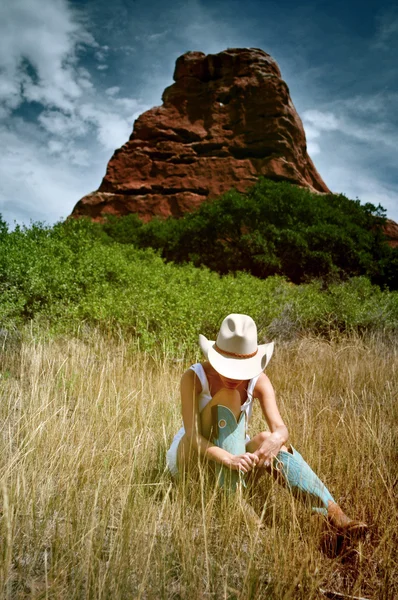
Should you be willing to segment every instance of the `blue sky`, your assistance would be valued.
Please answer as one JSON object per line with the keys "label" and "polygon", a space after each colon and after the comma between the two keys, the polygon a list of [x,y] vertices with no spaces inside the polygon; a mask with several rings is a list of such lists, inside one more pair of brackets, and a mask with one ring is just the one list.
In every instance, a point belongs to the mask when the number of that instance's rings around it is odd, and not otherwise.
{"label": "blue sky", "polygon": [[389,217],[398,221],[398,25],[398,10],[391,1],[319,0],[315,3],[259,0],[63,0],[3,0],[0,7],[0,212],[10,224],[44,221],[50,224],[68,215],[82,196],[98,187],[113,151],[129,138],[135,118],[144,110],[160,104],[163,89],[171,83],[176,58],[190,49],[213,53],[229,47],[259,47],[270,53],[278,62],[296,108],[303,121],[310,154],[319,172],[332,191],[384,206]]}

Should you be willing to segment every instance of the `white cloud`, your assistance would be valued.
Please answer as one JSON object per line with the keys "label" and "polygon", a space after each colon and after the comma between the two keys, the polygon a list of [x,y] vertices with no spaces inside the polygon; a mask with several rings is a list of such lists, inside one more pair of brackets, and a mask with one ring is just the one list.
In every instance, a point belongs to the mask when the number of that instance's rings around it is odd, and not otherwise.
{"label": "white cloud", "polygon": [[26,81],[23,85],[23,98],[20,99],[22,104],[22,99],[28,102],[36,102],[48,107],[55,107],[67,111],[73,109],[73,102],[64,93],[62,89],[56,87],[33,84],[31,81]]}
{"label": "white cloud", "polygon": [[106,51],[104,51],[105,47],[101,48],[103,49],[97,51],[95,54],[95,58],[99,61],[104,61],[106,58]]}
{"label": "white cloud", "polygon": [[318,143],[313,141],[314,140],[308,140],[307,138],[307,150],[308,154],[312,157],[317,155],[320,154],[321,150],[319,145]]}
{"label": "white cloud", "polygon": [[107,88],[105,91],[106,94],[110,96],[114,96],[119,93],[120,89],[120,87],[116,86],[112,86],[114,87]]}
{"label": "white cloud", "polygon": [[389,50],[391,42],[393,38],[398,38],[398,16],[391,11],[387,11],[381,15],[378,19],[378,25],[376,33],[375,38],[372,45],[375,49],[382,49]]}
{"label": "white cloud", "polygon": [[165,37],[169,32],[169,30],[166,30],[158,33],[150,34],[147,36],[147,40],[151,42],[153,41],[157,41]]}
{"label": "white cloud", "polygon": [[132,114],[136,113],[139,106],[139,102],[135,99],[131,98],[116,98],[114,102],[114,105],[119,109],[120,107],[123,111],[123,112],[128,114]]}
{"label": "white cloud", "polygon": [[327,181],[327,185],[336,193],[344,193],[347,197],[352,199],[359,198],[362,203],[370,203],[376,206],[379,204],[385,208],[387,212],[387,216],[398,222],[398,185],[387,184],[378,173],[355,164],[350,163],[349,149],[344,149],[339,158],[333,160],[333,164],[329,164]]}
{"label": "white cloud", "polygon": [[[0,211],[9,222],[15,219],[27,222],[30,216],[33,220],[45,220],[50,223],[69,214],[78,200],[84,195],[97,188],[102,178],[111,153],[118,147],[126,142],[131,133],[134,119],[146,106],[130,117],[124,115],[123,106],[117,111],[111,108],[114,98],[109,97],[109,105],[104,102],[96,105],[86,102],[69,114],[54,110],[43,111],[39,116],[37,124],[14,119],[10,126],[0,127],[0,136],[5,149],[0,162]],[[124,104],[128,109],[140,108],[137,102],[132,100],[130,104]]]}
{"label": "white cloud", "polygon": [[[337,131],[344,135],[355,139],[359,141],[373,144],[377,144],[397,150],[397,132],[390,122],[384,121],[378,122],[373,118],[367,118],[365,106],[366,106],[366,101],[363,106],[362,114],[360,115],[347,111],[343,105],[339,107],[335,107],[335,112],[340,113],[337,115],[328,111],[312,110],[308,110],[303,113],[303,122],[307,137],[311,141],[315,139],[319,141],[323,133]],[[372,113],[373,107],[370,101],[367,105],[371,108],[368,110]]]}
{"label": "white cloud", "polygon": [[[81,107],[80,114],[82,119],[87,122],[94,124],[96,127],[96,135],[103,148],[113,150],[127,141],[131,133],[133,124],[134,116],[131,119],[125,118],[118,113],[109,110],[105,110],[93,105],[87,104]],[[138,104],[133,102],[134,107],[137,108]]]}
{"label": "white cloud", "polygon": [[50,154],[59,154],[64,150],[65,146],[63,143],[57,140],[50,140],[48,144],[48,147]]}
{"label": "white cloud", "polygon": [[[93,162],[87,150],[83,150],[74,146],[73,142],[50,141],[48,145],[42,144],[42,134],[37,126],[18,120],[13,131],[0,125],[0,135],[5,148],[0,165],[0,212],[11,223],[15,220],[20,223],[27,223],[31,220],[42,220],[51,223],[68,215],[79,198],[96,187],[102,176],[106,162],[106,154],[98,152],[99,162]],[[90,169],[85,168],[90,163]]]}
{"label": "white cloud", "polygon": [[3,120],[7,119],[10,115],[11,114],[11,110],[9,107],[1,106],[0,104],[0,121]]}
{"label": "white cloud", "polygon": [[347,112],[358,116],[363,115],[372,119],[379,118],[387,118],[391,115],[391,111],[396,108],[398,101],[398,93],[389,91],[386,89],[383,90],[371,95],[358,95],[342,99],[337,99],[328,103],[331,110],[343,110]]}
{"label": "white cloud", "polygon": [[317,110],[307,110],[303,115],[303,120],[310,123],[315,130],[322,131],[331,131],[336,130],[341,128],[338,118],[333,114],[329,112],[324,112]]}
{"label": "white cloud", "polygon": [[398,128],[391,120],[391,113],[380,109],[392,103],[395,95],[388,93],[375,96],[359,96],[331,102],[320,110],[308,110],[303,113],[303,121],[306,134],[309,154],[316,157],[316,167],[330,189],[337,193],[344,193],[350,198],[358,197],[363,202],[369,202],[376,205],[381,204],[386,210],[389,217],[398,220],[398,185],[395,181],[396,164],[398,160]]}
{"label": "white cloud", "polygon": [[4,108],[12,109],[18,107],[21,101],[21,82],[17,80],[13,80],[8,77],[5,72],[1,73],[0,71],[0,107],[2,102]]}
{"label": "white cloud", "polygon": [[15,0],[0,4],[0,66],[3,82],[1,98],[5,104],[14,107],[26,100],[39,102],[46,106],[54,106],[64,109],[70,107],[72,101],[81,96],[83,90],[76,69],[78,59],[77,52],[78,46],[84,45],[97,46],[95,40],[78,20],[66,0]]}
{"label": "white cloud", "polygon": [[44,112],[39,115],[38,120],[45,130],[51,134],[56,136],[67,137],[79,137],[85,135],[88,130],[87,124],[76,114],[65,114],[59,111],[52,110]]}
{"label": "white cloud", "polygon": [[59,164],[61,161],[67,165],[74,165],[84,167],[90,166],[90,156],[87,150],[77,147],[73,140],[62,142],[54,140],[50,140],[48,144],[48,152],[50,156],[55,157]]}
{"label": "white cloud", "polygon": [[[81,53],[88,46],[96,50],[96,58],[101,61],[106,58],[109,48],[98,44],[66,0],[14,0],[6,8],[0,5],[0,119],[7,119],[0,128],[3,150],[0,160],[0,213],[10,220],[26,221],[30,218],[52,222],[69,214],[74,205],[82,196],[98,187],[111,152],[129,139],[135,117],[146,108],[133,98],[118,98],[119,86],[113,86],[103,94],[95,88],[91,74],[81,63]],[[23,103],[34,102],[39,113],[34,122],[11,116],[11,112]],[[105,69],[107,65],[99,63],[98,68]]]}

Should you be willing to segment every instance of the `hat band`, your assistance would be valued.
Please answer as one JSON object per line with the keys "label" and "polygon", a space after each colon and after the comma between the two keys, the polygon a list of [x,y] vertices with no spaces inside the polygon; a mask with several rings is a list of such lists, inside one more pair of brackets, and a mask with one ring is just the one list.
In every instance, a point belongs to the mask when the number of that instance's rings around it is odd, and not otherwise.
{"label": "hat band", "polygon": [[230,352],[223,350],[218,347],[216,343],[215,342],[214,347],[218,353],[225,355],[237,358],[250,358],[254,357],[257,353],[258,351],[258,347],[253,353],[247,354],[242,354]]}

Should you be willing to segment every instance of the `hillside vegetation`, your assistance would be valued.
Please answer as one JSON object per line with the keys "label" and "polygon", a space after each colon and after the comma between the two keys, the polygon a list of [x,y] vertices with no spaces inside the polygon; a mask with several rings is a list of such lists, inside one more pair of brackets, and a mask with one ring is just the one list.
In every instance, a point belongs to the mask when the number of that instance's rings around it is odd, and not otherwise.
{"label": "hillside vegetation", "polygon": [[39,326],[46,323],[53,331],[77,333],[95,326],[111,332],[122,331],[129,334],[142,351],[161,347],[177,356],[196,349],[197,334],[203,330],[214,336],[224,316],[232,312],[249,313],[258,323],[260,336],[291,338],[309,331],[328,336],[341,331],[367,331],[395,332],[398,324],[398,292],[379,289],[363,276],[329,284],[326,288],[320,281],[297,285],[278,275],[263,280],[243,272],[222,276],[205,268],[196,268],[191,264],[181,266],[166,262],[152,249],[138,249],[132,245],[116,242],[103,231],[103,227],[86,220],[72,220],[50,227],[37,224],[9,232],[4,227],[0,237],[0,321],[6,330],[13,330],[28,321]]}
{"label": "hillside vegetation", "polygon": [[0,218],[0,321],[6,329],[16,327],[27,321],[49,324],[54,331],[73,331],[95,325],[114,332],[117,327],[130,333],[141,350],[160,346],[178,354],[192,350],[198,332],[204,330],[215,336],[222,317],[231,312],[249,313],[258,322],[261,336],[291,338],[308,331],[328,336],[333,332],[374,330],[394,332],[398,323],[398,270],[398,250],[387,246],[382,230],[383,209],[368,204],[364,206],[343,196],[313,194],[296,186],[262,179],[245,195],[232,191],[180,219],[154,220],[144,225],[135,215],[109,219],[102,225],[84,219],[61,222],[52,227],[38,223],[9,232],[5,223]]}
{"label": "hillside vegetation", "polygon": [[351,200],[343,195],[317,194],[287,183],[261,179],[245,195],[232,190],[216,200],[203,203],[197,211],[185,215],[181,218],[155,219],[144,225],[136,215],[110,219],[103,229],[114,239],[120,242],[159,249],[164,258],[179,263],[191,261],[196,266],[204,265],[221,274],[240,271],[245,271],[262,278],[278,274],[297,284],[318,278],[325,282],[344,280],[350,277],[364,275],[376,284],[394,289],[398,289],[398,249],[392,249],[385,242],[382,226],[385,220],[385,212],[382,207]]}

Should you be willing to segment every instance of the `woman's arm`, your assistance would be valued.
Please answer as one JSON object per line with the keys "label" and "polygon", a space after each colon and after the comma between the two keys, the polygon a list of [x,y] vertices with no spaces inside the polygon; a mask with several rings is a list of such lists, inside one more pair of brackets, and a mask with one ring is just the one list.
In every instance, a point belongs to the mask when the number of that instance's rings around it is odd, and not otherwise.
{"label": "woman's arm", "polygon": [[258,466],[269,466],[273,457],[277,455],[281,448],[288,441],[288,430],[284,423],[277,406],[274,389],[268,377],[262,372],[256,384],[253,395],[259,400],[262,412],[266,420],[271,433],[255,452],[259,459]]}
{"label": "woman's arm", "polygon": [[196,374],[190,369],[183,374],[180,385],[182,409],[182,415],[185,432],[185,434],[190,441],[191,447],[207,459],[215,461],[231,469],[247,472],[251,470],[253,466],[258,460],[257,456],[248,452],[242,455],[234,456],[225,450],[214,445],[201,434],[200,419],[197,397],[201,390]]}

